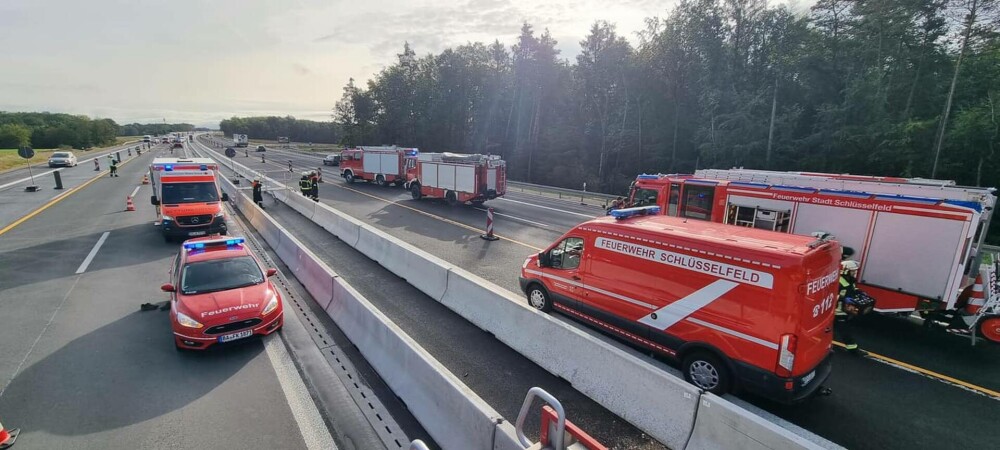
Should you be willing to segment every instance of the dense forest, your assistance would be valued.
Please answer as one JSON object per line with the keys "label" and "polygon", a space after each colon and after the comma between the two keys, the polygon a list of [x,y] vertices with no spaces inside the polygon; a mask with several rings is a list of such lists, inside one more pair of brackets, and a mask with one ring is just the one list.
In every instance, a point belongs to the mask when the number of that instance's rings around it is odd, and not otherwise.
{"label": "dense forest", "polygon": [[582,182],[618,193],[640,172],[690,172],[698,168],[744,167],[955,179],[964,184],[997,186],[1000,179],[995,149],[1000,140],[996,108],[1000,95],[1000,45],[996,0],[820,0],[803,15],[761,0],[683,0],[664,18],[650,18],[631,44],[612,24],[597,21],[581,41],[582,52],[571,62],[561,57],[552,36],[525,23],[514,45],[471,43],[420,58],[407,44],[396,61],[363,86],[350,81],[334,111],[345,145],[395,143],[432,151],[485,152],[504,155],[513,179],[578,188]]}
{"label": "dense forest", "polygon": [[278,137],[288,137],[294,142],[333,143],[338,143],[339,139],[336,125],[329,122],[321,122],[296,119],[290,116],[286,117],[267,116],[269,117],[235,117],[221,121],[220,128],[225,135],[230,136],[235,133],[246,134],[253,139],[277,140]]}
{"label": "dense forest", "polygon": [[91,119],[85,116],[55,113],[5,112],[0,111],[0,148],[16,148],[22,146],[32,146],[36,148],[56,148],[62,146],[69,146],[75,148],[83,148],[114,143],[120,127],[112,119]]}
{"label": "dense forest", "polygon": [[157,123],[145,124],[133,123],[120,126],[119,136],[125,136],[164,135],[173,132],[187,132],[195,130],[195,126],[191,124],[185,123],[170,124],[164,123]]}

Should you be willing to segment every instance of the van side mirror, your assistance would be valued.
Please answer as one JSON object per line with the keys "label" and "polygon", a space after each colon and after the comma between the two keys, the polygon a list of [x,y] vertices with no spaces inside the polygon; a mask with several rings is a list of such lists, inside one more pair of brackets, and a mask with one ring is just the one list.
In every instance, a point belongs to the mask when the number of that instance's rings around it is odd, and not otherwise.
{"label": "van side mirror", "polygon": [[266,276],[269,277],[271,277],[277,274],[277,269],[273,268],[268,268],[266,272]]}
{"label": "van side mirror", "polygon": [[230,201],[230,198],[227,193],[222,193],[221,200],[222,198],[222,201],[226,202]]}
{"label": "van side mirror", "polygon": [[548,251],[543,251],[538,254],[538,262],[540,267],[551,267],[551,259]]}
{"label": "van side mirror", "polygon": [[160,205],[160,203],[156,196],[154,195],[150,197],[150,201],[152,205],[156,206]]}
{"label": "van side mirror", "polygon": [[161,285],[160,289],[164,292],[175,292],[175,288],[172,284],[168,283]]}

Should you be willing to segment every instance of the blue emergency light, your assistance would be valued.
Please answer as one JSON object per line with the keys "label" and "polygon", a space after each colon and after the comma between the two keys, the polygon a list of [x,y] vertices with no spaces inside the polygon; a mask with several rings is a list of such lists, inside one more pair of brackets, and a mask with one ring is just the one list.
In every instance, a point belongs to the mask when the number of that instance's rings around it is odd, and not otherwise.
{"label": "blue emergency light", "polygon": [[654,180],[659,179],[659,175],[651,174],[641,174],[636,177],[639,179],[650,179]]}
{"label": "blue emergency light", "polygon": [[164,166],[164,170],[167,171],[171,171],[173,170],[173,166],[172,164],[168,164]]}
{"label": "blue emergency light", "polygon": [[203,171],[208,170],[207,165],[202,164],[199,169]]}
{"label": "blue emergency light", "polygon": [[637,207],[612,210],[609,214],[617,220],[627,219],[628,218],[647,215],[658,215],[660,211],[660,206],[645,206],[643,207]]}
{"label": "blue emergency light", "polygon": [[406,152],[406,156],[417,156],[418,152],[418,150],[414,149],[414,150]]}
{"label": "blue emergency light", "polygon": [[245,238],[241,237],[235,238],[204,241],[183,244],[184,249],[189,251],[203,249],[207,246],[232,246],[241,245],[245,242]]}

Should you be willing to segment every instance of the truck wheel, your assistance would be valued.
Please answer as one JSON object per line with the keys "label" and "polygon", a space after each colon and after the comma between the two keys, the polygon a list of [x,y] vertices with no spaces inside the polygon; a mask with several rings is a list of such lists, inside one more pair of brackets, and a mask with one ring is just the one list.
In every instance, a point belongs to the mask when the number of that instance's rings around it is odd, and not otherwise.
{"label": "truck wheel", "polygon": [[551,311],[552,307],[551,301],[546,291],[538,284],[532,284],[527,291],[527,297],[529,306],[543,312],[547,312]]}
{"label": "truck wheel", "polygon": [[385,187],[387,184],[384,176],[382,175],[377,175],[376,179],[375,181],[377,185],[381,187]]}
{"label": "truck wheel", "polygon": [[477,207],[482,207],[484,203],[484,201],[471,201],[472,206]]}
{"label": "truck wheel", "polygon": [[718,357],[708,352],[701,351],[692,353],[684,358],[682,366],[683,373],[686,380],[697,387],[717,395],[728,393],[731,381],[728,369]]}
{"label": "truck wheel", "polygon": [[419,184],[413,183],[415,184],[412,184],[410,189],[412,198],[415,200],[420,200],[422,196],[422,192]]}
{"label": "truck wheel", "polygon": [[977,331],[979,335],[992,342],[1000,344],[1000,316],[989,316],[984,318],[979,322]]}
{"label": "truck wheel", "polygon": [[350,184],[354,182],[354,177],[352,173],[350,172],[348,172],[344,174],[344,177],[347,183]]}
{"label": "truck wheel", "polygon": [[446,194],[446,200],[449,206],[457,206],[459,203],[457,198],[457,194],[453,191],[448,191]]}

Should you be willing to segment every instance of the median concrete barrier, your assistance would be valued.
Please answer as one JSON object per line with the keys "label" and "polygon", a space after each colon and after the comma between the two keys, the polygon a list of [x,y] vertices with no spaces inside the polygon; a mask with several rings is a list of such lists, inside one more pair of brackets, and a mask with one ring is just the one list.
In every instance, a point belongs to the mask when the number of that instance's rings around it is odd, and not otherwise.
{"label": "median concrete barrier", "polygon": [[352,247],[357,245],[362,224],[352,217],[342,214],[325,205],[321,204],[316,207],[315,213],[312,220],[318,225]]}
{"label": "median concrete barrier", "polygon": [[493,449],[495,427],[502,417],[386,317],[375,308],[357,292],[338,278],[333,299],[326,311],[381,376],[396,395],[400,397],[421,424],[443,449]]}
{"label": "median concrete barrier", "polygon": [[742,408],[711,393],[702,393],[693,432],[685,450],[711,450],[725,448],[753,450],[818,449],[826,448],[797,435]]}
{"label": "median concrete barrier", "polygon": [[314,299],[324,310],[329,306],[334,294],[334,287],[337,282],[337,275],[318,259],[313,253],[303,247],[299,247],[299,251],[297,257],[300,270],[296,273],[296,277]]}
{"label": "median concrete barrier", "polygon": [[441,300],[443,304],[548,371],[569,381],[573,387],[669,447],[683,449],[692,431],[700,391],[693,386],[634,356],[610,345],[583,331],[522,305],[521,298],[463,269],[452,268],[448,275],[447,291]]}

